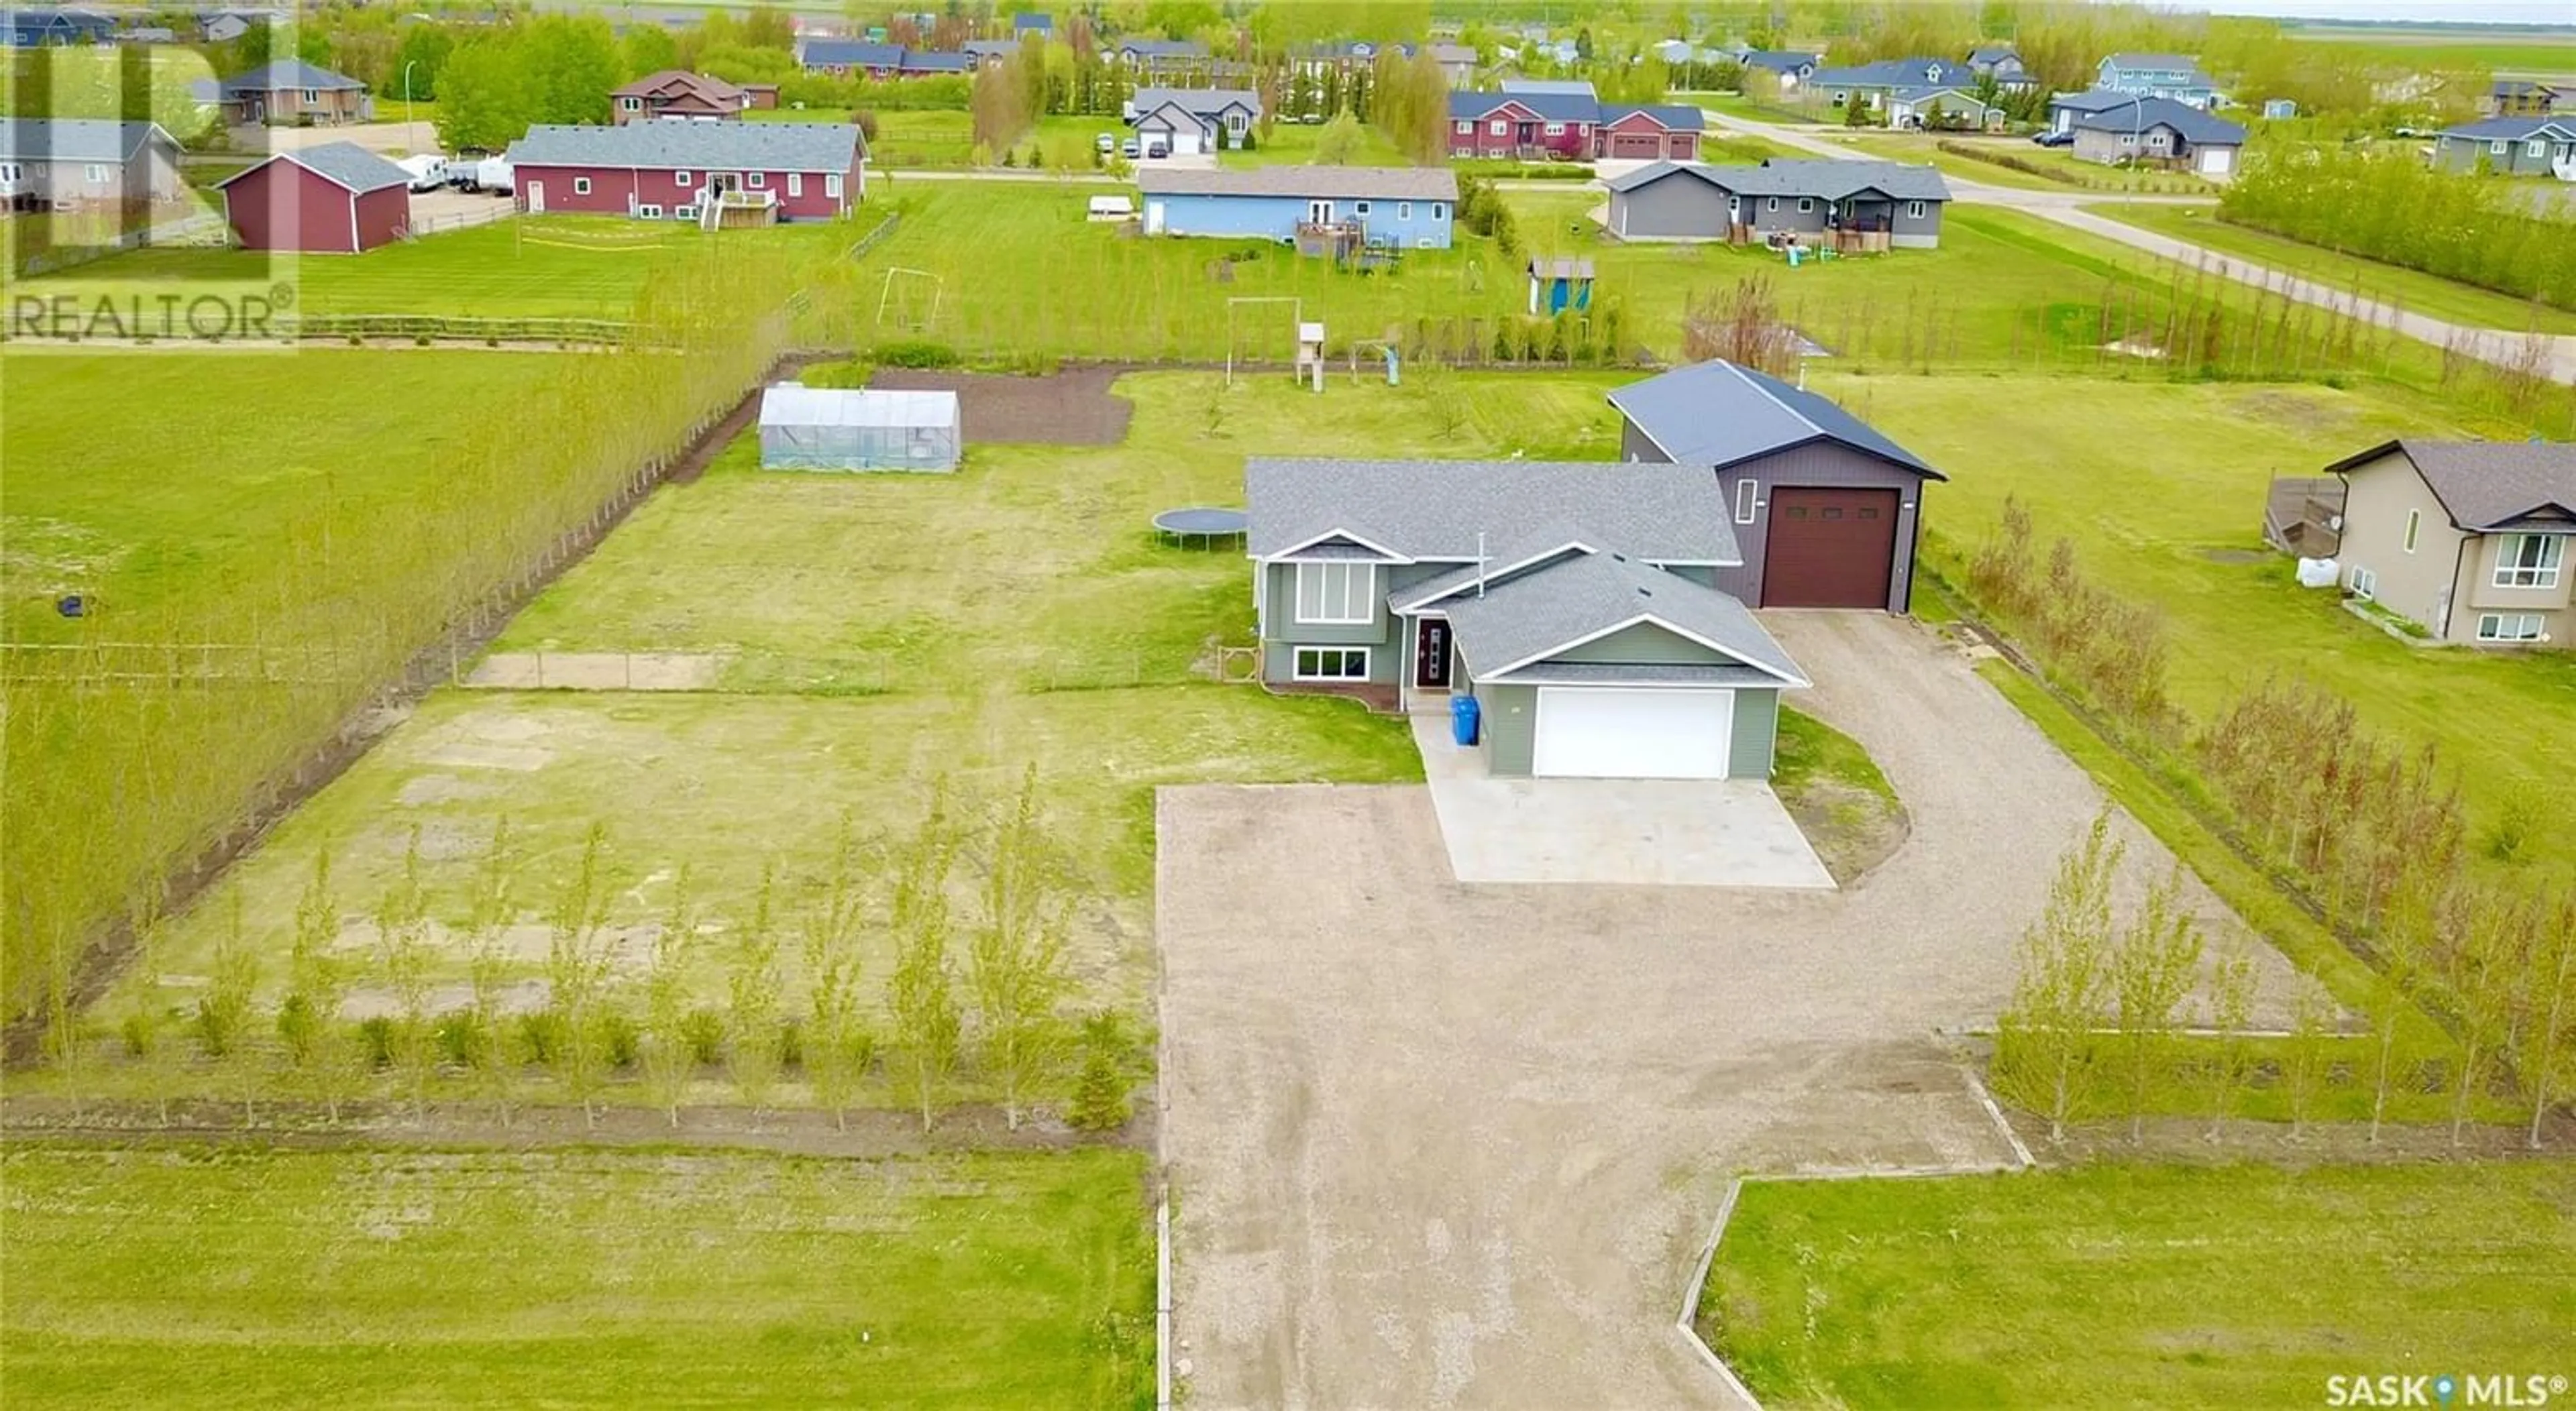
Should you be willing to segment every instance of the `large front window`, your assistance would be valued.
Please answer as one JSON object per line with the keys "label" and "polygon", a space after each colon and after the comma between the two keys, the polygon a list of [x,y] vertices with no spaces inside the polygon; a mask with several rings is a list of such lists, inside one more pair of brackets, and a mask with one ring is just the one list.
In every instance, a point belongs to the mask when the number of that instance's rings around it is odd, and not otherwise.
{"label": "large front window", "polygon": [[1374,565],[1363,562],[1298,563],[1296,573],[1296,620],[1303,623],[1332,624],[1365,624],[1374,620]]}
{"label": "large front window", "polygon": [[2482,614],[2477,621],[2476,640],[2483,642],[2536,642],[2543,636],[2544,618],[2539,614],[2527,613],[2515,614],[2511,613],[2501,614]]}
{"label": "large front window", "polygon": [[2500,588],[2555,588],[2558,584],[2567,536],[2554,534],[2520,534],[2503,536],[2499,544],[2493,586]]}
{"label": "large front window", "polygon": [[1297,648],[1294,655],[1293,674],[1296,680],[1356,681],[1367,679],[1369,666],[1369,653],[1367,648]]}

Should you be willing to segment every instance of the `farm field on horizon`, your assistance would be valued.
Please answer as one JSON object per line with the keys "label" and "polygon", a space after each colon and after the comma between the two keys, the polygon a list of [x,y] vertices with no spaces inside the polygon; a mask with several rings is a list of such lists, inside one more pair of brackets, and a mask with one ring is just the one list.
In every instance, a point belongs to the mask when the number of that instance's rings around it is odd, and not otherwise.
{"label": "farm field on horizon", "polygon": [[[0,1138],[0,1356],[12,1405],[744,1402],[972,1407],[2379,1404],[2354,1378],[2512,1376],[2558,1400],[2576,1193],[2576,323],[2547,136],[2441,135],[2498,107],[2576,104],[2576,28],[2279,21],[2050,0],[1680,13],[1473,3],[896,11],[811,0],[623,10],[546,0],[508,24],[334,6],[296,26],[12,12],[6,296],[109,306],[266,297],[311,320],[300,343],[0,329]],[[2052,96],[2109,83],[2160,96],[2051,146]],[[143,82],[227,129],[185,140],[111,121]],[[515,151],[505,196],[408,155],[430,135],[465,158]],[[1187,179],[1142,182],[1117,145],[1154,135]],[[206,218],[51,251],[176,211],[182,167]]]}

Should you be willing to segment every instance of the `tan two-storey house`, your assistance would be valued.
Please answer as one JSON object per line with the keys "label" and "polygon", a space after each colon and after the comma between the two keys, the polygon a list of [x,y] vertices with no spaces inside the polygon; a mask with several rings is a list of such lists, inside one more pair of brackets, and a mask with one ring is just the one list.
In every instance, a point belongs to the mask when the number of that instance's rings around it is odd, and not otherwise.
{"label": "tan two-storey house", "polygon": [[2576,444],[2531,442],[2441,442],[2404,438],[2360,452],[2326,468],[2346,485],[2340,548],[2344,588],[2420,625],[2437,640],[2468,644],[2567,647],[2576,642],[2576,610],[2571,610],[2571,586],[2576,584]]}

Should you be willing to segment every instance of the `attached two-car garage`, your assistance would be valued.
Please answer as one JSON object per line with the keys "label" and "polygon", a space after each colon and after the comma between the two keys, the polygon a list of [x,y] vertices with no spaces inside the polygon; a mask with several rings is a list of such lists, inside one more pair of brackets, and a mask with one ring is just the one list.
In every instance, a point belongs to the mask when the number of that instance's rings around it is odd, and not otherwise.
{"label": "attached two-car garage", "polygon": [[1537,690],[1531,773],[1543,777],[1722,779],[1728,777],[1733,735],[1734,690],[1620,687],[1581,687],[1542,687]]}

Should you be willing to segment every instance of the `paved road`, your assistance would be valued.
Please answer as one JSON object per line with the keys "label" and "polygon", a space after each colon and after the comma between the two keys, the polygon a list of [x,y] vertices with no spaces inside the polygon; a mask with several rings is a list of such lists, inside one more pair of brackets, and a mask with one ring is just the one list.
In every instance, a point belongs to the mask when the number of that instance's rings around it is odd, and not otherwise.
{"label": "paved road", "polygon": [[[2136,227],[2079,207],[2112,199],[2093,193],[2025,190],[1979,182],[1944,173],[1959,200],[2016,209],[2185,264],[2204,265],[2215,274],[2385,327],[2438,347],[2462,346],[2479,359],[2502,367],[2521,368],[2534,362],[2534,335],[2453,323],[2314,282],[2173,237]],[[1799,150],[1833,158],[1867,160],[1873,157],[1788,127],[1727,116],[1719,125]],[[2538,336],[2538,359],[2555,382],[2576,384],[2576,336]],[[2148,204],[2206,205],[2208,197],[2139,196],[2116,199]]]}
{"label": "paved road", "polygon": [[[1803,613],[1765,618],[1819,684],[1799,702],[1865,743],[1912,811],[1912,838],[1879,870],[1832,894],[1652,887],[1478,886],[1454,882],[1424,788],[1181,788],[1159,794],[1157,916],[1167,1107],[1162,1132],[1175,1206],[1175,1367],[1185,1365],[1190,1405],[1208,1408],[1656,1408],[1728,1405],[1725,1388],[1671,1327],[1718,1192],[1729,1172],[1996,1165],[2012,1158],[1932,1031],[1989,1021],[2007,998],[2017,934],[2041,904],[2054,863],[2102,803],[2090,780],[1928,628],[1873,613]],[[2126,825],[2136,881],[2171,865],[2165,850]],[[2268,995],[2287,995],[2285,966],[2267,953]]]}

